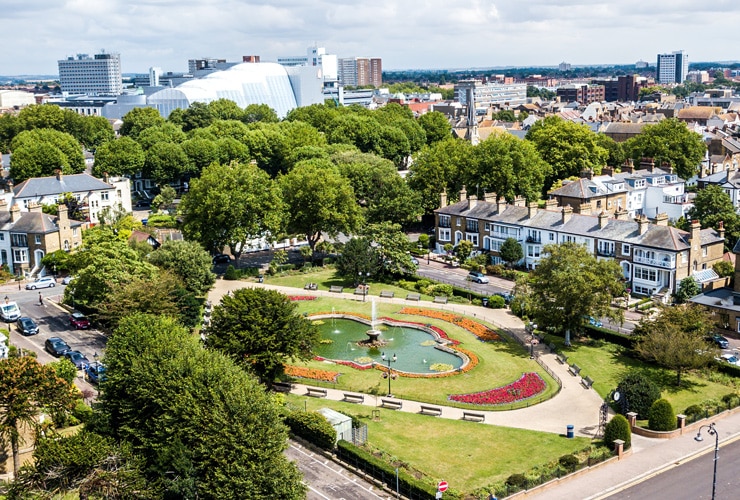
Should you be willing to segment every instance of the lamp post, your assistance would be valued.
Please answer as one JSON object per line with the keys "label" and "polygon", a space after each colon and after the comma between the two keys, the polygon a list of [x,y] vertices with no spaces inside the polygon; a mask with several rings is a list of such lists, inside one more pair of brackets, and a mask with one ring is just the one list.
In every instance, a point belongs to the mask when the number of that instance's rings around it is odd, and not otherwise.
{"label": "lamp post", "polygon": [[363,302],[367,301],[366,300],[367,290],[367,280],[370,276],[370,272],[362,273],[364,272],[358,272],[358,276],[359,276],[361,281],[363,293]]}
{"label": "lamp post", "polygon": [[714,423],[711,423],[707,425],[702,425],[698,430],[697,434],[694,439],[698,442],[702,442],[703,440],[701,433],[702,429],[707,428],[708,430],[708,434],[715,437],[714,462],[712,494],[711,498],[714,500],[716,491],[717,472],[717,468],[719,445],[719,436]]}
{"label": "lamp post", "polygon": [[388,356],[388,358],[384,352],[380,354],[382,359],[387,362],[388,372],[387,371],[388,385],[388,392],[387,397],[393,397],[391,389],[391,382],[392,376],[391,361],[396,362],[397,358],[395,352],[392,357]]}

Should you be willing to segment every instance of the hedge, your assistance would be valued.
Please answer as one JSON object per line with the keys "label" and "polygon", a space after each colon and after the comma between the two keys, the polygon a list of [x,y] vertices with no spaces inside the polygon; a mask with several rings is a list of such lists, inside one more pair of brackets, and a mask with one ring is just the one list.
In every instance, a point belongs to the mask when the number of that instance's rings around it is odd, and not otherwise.
{"label": "hedge", "polygon": [[286,416],[285,422],[288,426],[293,434],[302,438],[323,449],[330,450],[334,448],[337,437],[336,431],[323,415],[317,412],[293,411]]}
{"label": "hedge", "polygon": [[591,338],[603,340],[631,349],[633,348],[635,341],[634,335],[627,335],[615,332],[611,330],[602,327],[598,327],[591,325],[586,325],[586,332]]}
{"label": "hedge", "polygon": [[676,429],[677,423],[675,413],[670,403],[665,399],[659,399],[653,403],[649,411],[649,429],[657,431],[671,431]]}

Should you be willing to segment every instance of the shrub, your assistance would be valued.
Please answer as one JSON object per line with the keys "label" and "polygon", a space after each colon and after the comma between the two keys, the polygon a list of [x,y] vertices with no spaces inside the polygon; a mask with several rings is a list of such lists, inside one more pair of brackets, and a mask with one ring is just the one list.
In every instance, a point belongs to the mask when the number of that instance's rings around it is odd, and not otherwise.
{"label": "shrub", "polygon": [[430,286],[427,295],[438,296],[444,296],[451,297],[453,294],[453,286],[446,284],[437,284]]}
{"label": "shrub", "polygon": [[676,429],[676,418],[675,413],[670,403],[664,399],[659,399],[654,402],[649,411],[649,429],[657,431],[670,431]]}
{"label": "shrub", "polygon": [[73,410],[72,411],[72,415],[78,420],[83,423],[87,423],[92,416],[93,412],[92,408],[86,404],[82,401],[78,401]]}
{"label": "shrub", "polygon": [[580,462],[576,456],[572,454],[567,454],[559,457],[559,462],[562,467],[569,471],[574,471]]}
{"label": "shrub", "polygon": [[224,279],[227,280],[236,280],[240,279],[241,275],[241,274],[234,266],[230,264],[227,268],[224,275]]}
{"label": "shrub", "polygon": [[611,449],[613,449],[615,440],[619,439],[624,441],[624,450],[628,449],[631,445],[631,431],[629,423],[623,415],[617,414],[606,424],[604,435],[604,444]]}
{"label": "shrub", "polygon": [[489,307],[496,309],[500,309],[505,307],[505,300],[503,297],[496,295],[489,297]]}
{"label": "shrub", "polygon": [[499,264],[495,264],[497,265],[490,265],[486,266],[486,269],[487,273],[496,276],[500,276],[505,269],[503,265]]}
{"label": "shrub", "polygon": [[702,417],[705,413],[701,406],[695,404],[688,407],[684,410],[684,414],[690,419],[697,419]]}
{"label": "shrub", "polygon": [[740,396],[734,393],[730,393],[725,395],[721,398],[722,402],[729,408],[733,408],[740,405]]}
{"label": "shrub", "polygon": [[337,438],[336,432],[332,425],[328,422],[324,416],[317,412],[294,411],[287,415],[286,422],[292,433],[324,449],[330,450],[334,448]]}
{"label": "shrub", "polygon": [[506,485],[510,487],[521,488],[525,488],[527,484],[527,479],[525,475],[517,473],[518,474],[513,474],[506,479]]}
{"label": "shrub", "polygon": [[624,410],[638,412],[638,417],[643,419],[647,417],[651,406],[654,402],[660,398],[660,388],[645,374],[638,372],[631,372],[625,376],[618,385],[618,389],[625,399],[626,404]]}

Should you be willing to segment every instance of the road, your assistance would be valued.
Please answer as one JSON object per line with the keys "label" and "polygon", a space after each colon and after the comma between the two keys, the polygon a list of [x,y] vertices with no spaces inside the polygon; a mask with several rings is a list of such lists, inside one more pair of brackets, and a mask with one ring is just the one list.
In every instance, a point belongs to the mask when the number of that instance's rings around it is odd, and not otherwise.
{"label": "road", "polygon": [[470,290],[477,293],[490,295],[496,293],[510,293],[514,286],[513,282],[499,278],[489,277],[490,283],[486,284],[473,283],[467,279],[468,271],[458,267],[454,267],[433,260],[428,263],[426,258],[419,258],[419,263],[417,273],[420,276],[429,278],[442,283],[450,284],[459,288]]}
{"label": "road", "polygon": [[[713,472],[713,448],[710,452],[672,468],[647,480],[605,498],[617,500],[638,499],[711,499]],[[740,467],[740,441],[735,441],[725,446],[720,445],[719,458],[717,465],[717,476],[716,499],[727,499],[736,498],[737,492],[733,493],[736,488],[740,488],[740,477],[736,474]],[[704,431],[702,435],[705,441],[711,440],[713,444],[715,439]]]}

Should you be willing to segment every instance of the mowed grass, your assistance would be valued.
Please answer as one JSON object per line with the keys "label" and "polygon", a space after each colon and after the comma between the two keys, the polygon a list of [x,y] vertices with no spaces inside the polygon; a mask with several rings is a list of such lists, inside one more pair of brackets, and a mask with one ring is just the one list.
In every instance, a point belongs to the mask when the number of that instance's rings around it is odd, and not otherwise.
{"label": "mowed grass", "polygon": [[[398,304],[376,303],[378,317],[387,316],[396,319],[435,325],[445,331],[450,338],[460,341],[460,347],[474,353],[478,358],[478,365],[470,371],[445,377],[425,378],[399,377],[392,381],[392,391],[397,397],[432,403],[492,410],[505,410],[527,406],[551,397],[559,390],[554,380],[534,361],[529,358],[528,351],[502,333],[502,341],[482,342],[471,333],[451,323],[442,320],[420,316],[400,313],[401,309],[408,306]],[[547,389],[538,397],[510,405],[489,406],[467,405],[448,401],[448,396],[489,390],[517,381],[525,372],[537,372],[547,383]],[[311,360],[306,362],[292,364],[341,373],[336,383],[320,382],[312,380],[304,380],[311,385],[319,385],[343,390],[373,394],[386,394],[388,381],[382,378],[383,372],[374,369],[360,370],[326,361]],[[299,302],[299,311],[309,314],[321,312],[355,312],[370,316],[371,305],[366,303],[321,297],[315,300]],[[363,352],[358,352],[357,357],[362,356]]]}
{"label": "mowed grass", "polygon": [[586,438],[567,439],[561,435],[455,420],[445,419],[379,408],[380,420],[374,421],[371,417],[372,407],[327,400],[289,395],[288,400],[299,407],[314,411],[326,406],[345,414],[359,417],[368,427],[368,444],[384,451],[402,462],[407,463],[431,477],[435,481],[446,480],[454,490],[469,492],[506,478],[513,473],[527,471],[533,467],[555,461],[561,456],[581,450],[589,446],[590,440]]}

